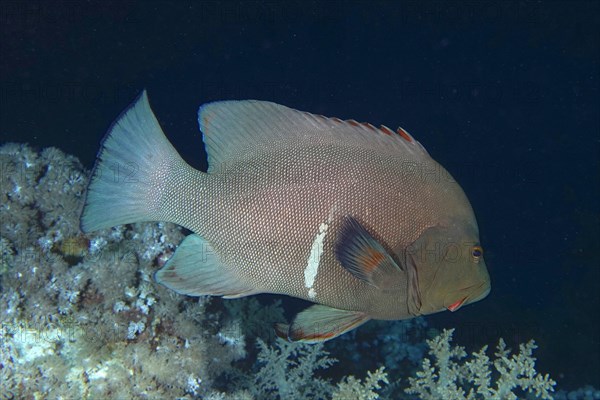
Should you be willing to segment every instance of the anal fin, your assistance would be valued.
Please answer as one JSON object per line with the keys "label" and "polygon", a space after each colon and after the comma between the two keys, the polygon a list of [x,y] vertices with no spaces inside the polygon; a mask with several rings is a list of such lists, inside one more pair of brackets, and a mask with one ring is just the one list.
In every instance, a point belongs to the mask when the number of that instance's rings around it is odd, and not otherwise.
{"label": "anal fin", "polygon": [[343,310],[317,304],[310,307],[298,314],[290,325],[282,324],[276,324],[275,327],[276,334],[280,337],[289,341],[300,341],[308,343],[316,343],[326,341],[334,338],[360,326],[370,319],[368,315],[362,312]]}
{"label": "anal fin", "polygon": [[192,296],[211,295],[227,298],[237,298],[259,293],[260,291],[244,283],[228,268],[221,262],[218,255],[212,246],[199,235],[193,234],[187,236],[177,249],[174,255],[168,261],[155,275],[155,281],[179,293]]}

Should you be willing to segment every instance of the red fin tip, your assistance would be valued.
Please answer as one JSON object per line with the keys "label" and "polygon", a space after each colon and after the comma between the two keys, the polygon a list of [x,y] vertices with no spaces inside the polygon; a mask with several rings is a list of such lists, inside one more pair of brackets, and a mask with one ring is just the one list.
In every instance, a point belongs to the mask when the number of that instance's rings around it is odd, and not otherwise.
{"label": "red fin tip", "polygon": [[406,131],[405,131],[400,127],[399,127],[396,132],[404,139],[408,141],[408,142],[412,142],[412,138],[410,137]]}
{"label": "red fin tip", "polygon": [[384,125],[381,125],[379,130],[388,135],[392,135],[394,132],[389,128]]}

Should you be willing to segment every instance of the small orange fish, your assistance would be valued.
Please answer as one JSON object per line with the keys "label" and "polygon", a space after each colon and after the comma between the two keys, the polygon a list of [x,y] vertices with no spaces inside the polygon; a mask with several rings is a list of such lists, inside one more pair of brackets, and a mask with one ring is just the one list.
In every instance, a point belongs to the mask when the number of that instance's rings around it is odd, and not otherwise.
{"label": "small orange fish", "polygon": [[150,108],[145,91],[113,125],[104,139],[87,193],[86,204],[80,221],[84,233],[121,224],[144,221],[169,221],[193,230],[155,277],[158,282],[182,294],[193,296],[212,295],[235,298],[261,293],[285,294],[318,303],[299,313],[289,325],[277,325],[277,334],[290,340],[316,342],[331,339],[372,319],[399,320],[446,310],[454,311],[489,294],[490,281],[480,246],[476,219],[464,192],[443,167],[436,163],[419,143],[403,129],[394,132],[390,128],[320,116],[264,101],[222,101],[201,106],[198,119],[207,149],[209,168],[206,174],[187,165],[167,139]]}

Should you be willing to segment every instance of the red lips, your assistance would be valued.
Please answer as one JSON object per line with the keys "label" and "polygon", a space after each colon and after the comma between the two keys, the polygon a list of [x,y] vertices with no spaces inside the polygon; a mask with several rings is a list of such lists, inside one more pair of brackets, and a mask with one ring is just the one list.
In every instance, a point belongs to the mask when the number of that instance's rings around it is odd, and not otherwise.
{"label": "red lips", "polygon": [[456,311],[464,302],[466,299],[466,297],[463,298],[448,306],[447,309],[452,312]]}

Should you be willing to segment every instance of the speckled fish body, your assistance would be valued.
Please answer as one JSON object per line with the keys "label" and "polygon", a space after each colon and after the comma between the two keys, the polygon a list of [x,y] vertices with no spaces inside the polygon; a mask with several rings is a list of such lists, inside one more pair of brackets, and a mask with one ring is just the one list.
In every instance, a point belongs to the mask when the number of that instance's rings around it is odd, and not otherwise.
{"label": "speckled fish body", "polygon": [[[228,101],[205,104],[199,111],[199,121],[208,153],[209,170],[205,174],[187,165],[167,140],[151,110],[145,93],[117,120],[105,138],[88,192],[81,226],[84,232],[125,223],[153,220],[174,222],[193,231],[156,277],[157,281],[185,295],[219,295],[230,299],[258,293],[285,294],[318,303],[298,315],[290,325],[279,325],[278,334],[292,340],[320,341],[330,339],[371,319],[402,319],[461,306],[483,298],[489,291],[489,279],[479,244],[477,224],[469,202],[460,187],[408,132],[319,116],[263,101]],[[115,163],[135,166],[130,182],[114,182],[101,173]]]}

